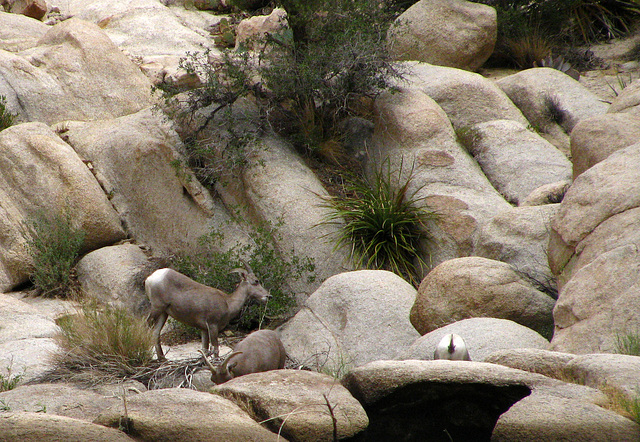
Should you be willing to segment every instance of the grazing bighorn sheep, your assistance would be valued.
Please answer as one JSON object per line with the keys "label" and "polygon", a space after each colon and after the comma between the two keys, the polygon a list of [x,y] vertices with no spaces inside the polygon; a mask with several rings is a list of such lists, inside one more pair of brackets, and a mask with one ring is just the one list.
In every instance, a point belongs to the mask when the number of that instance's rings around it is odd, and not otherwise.
{"label": "grazing bighorn sheep", "polygon": [[451,333],[453,334],[448,334],[443,337],[437,346],[434,353],[434,359],[459,360],[471,361],[470,355],[469,355],[465,341],[461,336]]}
{"label": "grazing bighorn sheep", "polygon": [[209,355],[209,344],[213,344],[215,357],[219,355],[218,335],[241,310],[247,300],[253,298],[263,303],[267,302],[271,295],[260,283],[249,267],[246,269],[239,268],[231,271],[235,273],[240,273],[241,281],[233,293],[227,294],[220,290],[201,284],[174,270],[167,268],[157,270],[145,280],[145,291],[151,304],[151,308],[148,320],[149,324],[154,326],[153,335],[157,356],[160,361],[165,359],[160,342],[160,333],[169,315],[180,322],[201,330],[202,350]]}
{"label": "grazing bighorn sheep", "polygon": [[[259,330],[250,334],[242,340],[217,368],[210,363],[205,354],[201,351],[205,361],[212,373],[211,380],[216,384],[221,384],[233,378],[251,373],[255,373],[284,368],[286,359],[286,351],[276,332],[269,330]],[[233,359],[233,363],[229,362]]]}

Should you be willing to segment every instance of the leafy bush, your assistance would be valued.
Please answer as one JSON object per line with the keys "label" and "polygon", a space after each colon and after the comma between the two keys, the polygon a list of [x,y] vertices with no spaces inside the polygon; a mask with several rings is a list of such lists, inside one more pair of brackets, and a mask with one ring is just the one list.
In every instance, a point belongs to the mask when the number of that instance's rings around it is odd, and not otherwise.
{"label": "leafy bush", "polygon": [[77,314],[63,317],[57,322],[61,329],[54,338],[59,346],[59,351],[52,356],[55,370],[61,378],[89,383],[97,383],[107,380],[120,380],[124,378],[136,378],[147,372],[153,356],[153,343],[152,332],[144,319],[131,314],[123,308],[105,305],[85,304]]}
{"label": "leafy bush", "polygon": [[266,305],[246,304],[234,326],[244,330],[249,330],[267,323],[286,317],[295,304],[295,300],[287,284],[287,280],[296,281],[306,276],[309,281],[313,280],[314,264],[310,258],[301,258],[295,255],[290,258],[283,257],[275,248],[275,241],[278,237],[277,226],[263,225],[255,230],[252,244],[237,244],[229,249],[220,251],[223,237],[219,232],[213,232],[201,240],[210,247],[207,253],[189,256],[179,256],[174,259],[173,264],[175,268],[198,282],[220,289],[230,294],[238,284],[237,276],[229,272],[233,269],[248,264],[266,289],[270,291],[272,297]]}
{"label": "leafy bush", "polygon": [[0,96],[0,131],[1,131],[11,126],[14,122],[16,115],[12,114],[6,107],[6,97],[1,95]]}
{"label": "leafy bush", "polygon": [[[392,15],[381,8],[376,0],[284,0],[278,3],[287,10],[290,28],[242,46],[239,51],[225,50],[220,60],[213,60],[206,54],[192,54],[183,61],[183,69],[204,79],[202,87],[186,92],[187,113],[193,114],[199,108],[216,104],[215,112],[233,104],[240,98],[249,95],[255,98],[263,122],[290,140],[303,151],[322,155],[324,145],[335,146],[331,141],[340,139],[336,124],[345,116],[364,111],[367,107],[368,100],[390,86],[390,79],[402,77],[386,53],[386,31]],[[257,54],[248,52],[247,45],[260,49]],[[164,87],[167,97],[178,91]]]}
{"label": "leafy bush", "polygon": [[33,261],[32,281],[37,290],[45,297],[62,296],[67,296],[72,286],[72,269],[76,262],[83,244],[85,235],[82,230],[73,228],[69,214],[61,214],[47,215],[43,210],[23,225],[23,235],[26,241],[27,249]]}
{"label": "leafy bush", "polygon": [[424,263],[419,253],[420,243],[426,236],[425,222],[435,217],[434,213],[420,206],[420,199],[416,195],[420,188],[410,191],[413,175],[413,168],[409,173],[407,178],[403,178],[402,164],[395,172],[387,161],[386,166],[374,172],[371,180],[356,175],[345,183],[343,195],[325,198],[325,206],[332,210],[325,222],[337,224],[340,230],[335,247],[345,247],[349,249],[351,257],[357,265],[368,268],[389,270],[405,278],[416,286],[419,284],[417,263]]}

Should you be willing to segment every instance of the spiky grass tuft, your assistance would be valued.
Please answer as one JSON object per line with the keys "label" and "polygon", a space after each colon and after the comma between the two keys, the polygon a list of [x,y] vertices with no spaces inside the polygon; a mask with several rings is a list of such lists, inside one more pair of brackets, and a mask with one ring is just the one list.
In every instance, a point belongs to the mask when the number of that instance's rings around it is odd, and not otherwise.
{"label": "spiky grass tuft", "polygon": [[130,314],[123,308],[99,305],[90,303],[83,306],[77,314],[65,316],[59,320],[60,331],[54,338],[60,349],[53,356],[54,371],[50,376],[54,378],[88,384],[119,381],[125,379],[140,379],[148,376],[151,369],[153,340],[151,330],[144,319]]}
{"label": "spiky grass tuft", "polygon": [[435,213],[425,208],[417,194],[420,189],[412,190],[413,168],[409,171],[408,177],[403,178],[402,164],[397,171],[391,170],[389,160],[383,167],[373,172],[371,179],[358,176],[353,176],[345,182],[342,196],[324,197],[324,206],[330,210],[324,222],[339,225],[339,233],[336,242],[336,248],[348,248],[351,258],[357,266],[373,269],[382,269],[389,270],[405,278],[413,284],[418,286],[418,264],[424,263],[420,255],[420,242],[426,238],[426,221],[435,217]]}

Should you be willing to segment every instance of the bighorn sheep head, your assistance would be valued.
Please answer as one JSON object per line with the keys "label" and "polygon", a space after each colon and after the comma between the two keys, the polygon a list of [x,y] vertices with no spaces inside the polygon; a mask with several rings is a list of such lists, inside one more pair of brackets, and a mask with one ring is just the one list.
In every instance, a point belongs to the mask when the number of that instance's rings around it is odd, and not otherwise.
{"label": "bighorn sheep head", "polygon": [[276,332],[269,330],[259,330],[250,334],[237,345],[234,351],[227,355],[224,360],[218,367],[214,367],[207,358],[204,352],[200,351],[206,363],[212,374],[211,379],[215,384],[220,384],[236,377],[248,374],[284,368],[286,359],[286,352],[283,345]]}

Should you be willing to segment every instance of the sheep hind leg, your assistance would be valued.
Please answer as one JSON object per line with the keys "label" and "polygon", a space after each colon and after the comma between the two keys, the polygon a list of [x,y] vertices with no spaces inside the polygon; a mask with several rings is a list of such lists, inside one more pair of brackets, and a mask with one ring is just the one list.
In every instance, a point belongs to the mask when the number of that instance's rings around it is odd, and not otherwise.
{"label": "sheep hind leg", "polygon": [[[207,323],[207,331],[202,331],[201,335],[202,337],[202,343],[205,353],[210,354],[209,349],[210,344],[213,344],[214,349],[213,350],[214,357],[217,358],[219,357],[218,329],[218,328]],[[206,347],[205,344],[205,339],[206,341]]]}
{"label": "sheep hind leg", "polygon": [[[160,337],[160,333],[167,320],[168,316],[167,312],[163,312],[157,315],[153,321],[154,325],[153,332],[153,340],[155,344],[156,353],[158,361],[162,361],[166,360],[161,346]],[[151,322],[152,317],[150,314],[149,321]]]}

